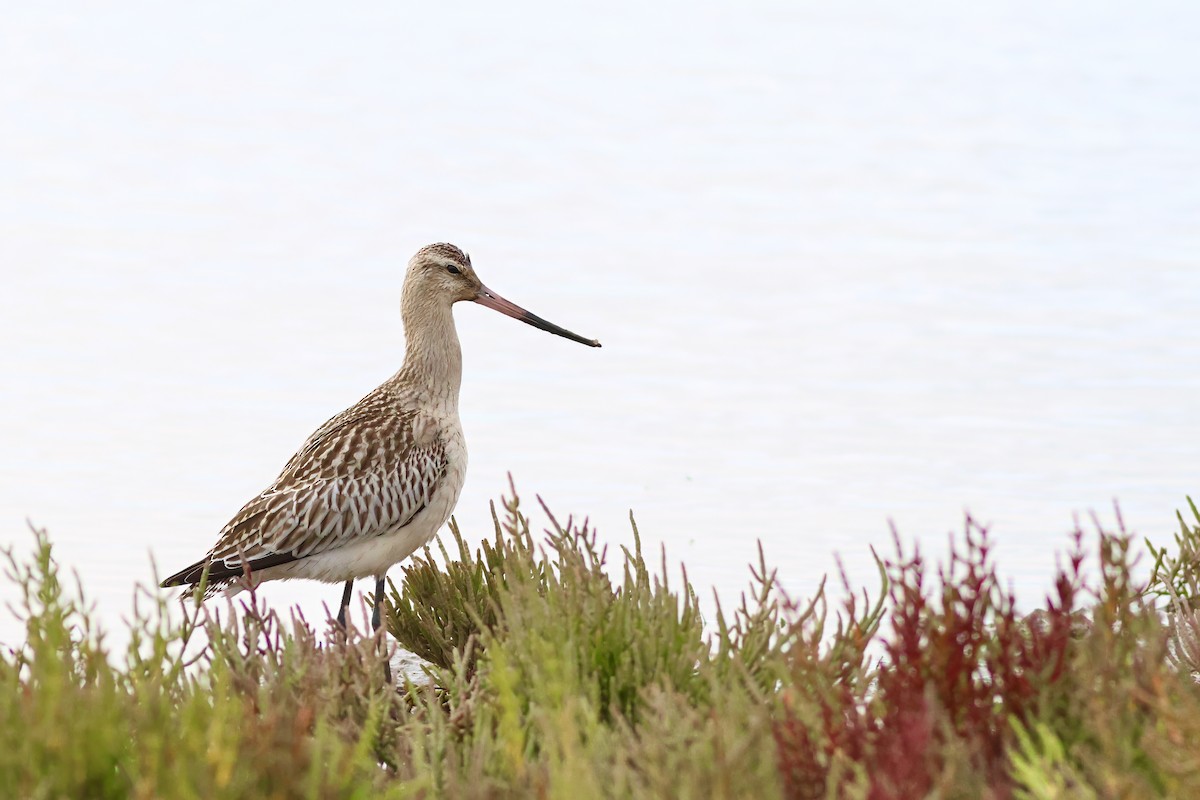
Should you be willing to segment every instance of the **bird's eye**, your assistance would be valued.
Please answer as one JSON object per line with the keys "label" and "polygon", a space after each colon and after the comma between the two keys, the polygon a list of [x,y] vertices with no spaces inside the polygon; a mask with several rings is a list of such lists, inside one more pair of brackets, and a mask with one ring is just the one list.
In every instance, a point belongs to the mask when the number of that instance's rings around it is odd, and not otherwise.
{"label": "bird's eye", "polygon": [[462,273],[459,267],[452,265],[446,265],[446,270],[452,274],[458,275]]}

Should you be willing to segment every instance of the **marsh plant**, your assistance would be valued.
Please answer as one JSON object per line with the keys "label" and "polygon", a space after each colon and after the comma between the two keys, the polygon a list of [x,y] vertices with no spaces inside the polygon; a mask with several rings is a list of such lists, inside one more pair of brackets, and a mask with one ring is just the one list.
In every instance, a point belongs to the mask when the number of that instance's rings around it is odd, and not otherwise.
{"label": "marsh plant", "polygon": [[610,552],[588,525],[538,510],[548,527],[537,533],[513,492],[495,514],[494,531],[477,546],[457,529],[409,563],[385,603],[390,633],[400,645],[428,661],[423,673],[395,688],[384,684],[377,640],[270,610],[255,598],[198,605],[155,592],[137,593],[120,649],[110,647],[81,586],[63,578],[45,533],[37,532],[31,557],[9,552],[8,578],[19,589],[25,640],[0,656],[0,784],[4,796],[37,798],[380,797],[521,798],[1079,798],[1200,796],[1200,707],[1198,626],[1200,526],[1184,524],[1171,547],[1150,547],[1150,579],[1137,582],[1131,536],[1098,526],[1068,537],[1051,592],[1040,607],[1022,615],[1000,576],[987,530],[971,519],[940,566],[900,541],[879,563],[879,585],[853,591],[844,578],[803,599],[786,596],[761,552],[742,602],[705,620],[685,571],[670,569],[666,555],[647,561],[635,525],[633,547]]}

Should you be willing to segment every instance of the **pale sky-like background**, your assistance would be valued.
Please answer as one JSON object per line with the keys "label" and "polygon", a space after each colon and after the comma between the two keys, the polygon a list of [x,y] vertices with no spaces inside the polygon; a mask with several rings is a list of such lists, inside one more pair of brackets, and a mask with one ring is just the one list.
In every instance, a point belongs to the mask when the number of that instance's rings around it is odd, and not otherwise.
{"label": "pale sky-like background", "polygon": [[[111,625],[128,609],[132,587],[198,559],[230,515],[269,482],[310,431],[391,374],[403,359],[399,298],[405,262],[421,244],[447,239],[469,250],[485,283],[538,314],[605,343],[592,351],[472,305],[457,310],[466,363],[461,408],[472,460],[457,516],[472,541],[489,534],[488,501],[505,490],[507,473],[558,511],[589,516],[609,544],[629,543],[631,508],[651,549],[664,544],[701,590],[736,599],[760,540],[789,590],[806,595],[841,554],[855,580],[872,581],[869,547],[889,548],[889,520],[939,558],[967,508],[992,526],[1000,564],[1026,605],[1039,601],[1074,515],[1095,510],[1111,525],[1114,498],[1136,532],[1165,540],[1188,493],[1200,494],[1200,336],[1200,6],[1193,3],[610,2],[588,8],[552,3],[118,3],[13,4],[0,32],[0,545],[29,546],[26,519],[49,529],[61,562],[78,570]],[[270,602],[315,610],[338,599],[338,588],[291,582],[268,591]],[[0,642],[19,634],[5,618]]]}

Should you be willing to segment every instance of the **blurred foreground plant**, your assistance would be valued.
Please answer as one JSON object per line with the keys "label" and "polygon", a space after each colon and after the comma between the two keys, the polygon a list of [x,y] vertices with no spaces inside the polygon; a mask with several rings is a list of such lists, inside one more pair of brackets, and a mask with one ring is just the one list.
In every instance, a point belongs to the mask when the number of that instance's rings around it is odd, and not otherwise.
{"label": "blurred foreground plant", "polygon": [[386,764],[396,744],[387,721],[403,714],[400,698],[377,683],[378,665],[369,640],[321,641],[306,620],[296,615],[287,622],[252,599],[224,616],[201,607],[169,608],[166,595],[138,590],[129,627],[128,646],[121,652],[110,651],[79,586],[66,590],[44,531],[36,531],[34,556],[25,562],[8,550],[6,577],[17,585],[22,599],[15,611],[25,624],[25,642],[0,657],[0,782],[4,796],[28,798],[347,796],[366,787],[381,791],[388,787]]}
{"label": "blurred foreground plant", "polygon": [[1184,526],[1174,551],[1150,548],[1156,563],[1147,586],[1135,582],[1130,537],[1122,531],[1075,532],[1043,607],[1023,617],[998,575],[988,531],[971,520],[942,568],[897,541],[895,556],[881,560],[878,592],[855,592],[843,574],[838,598],[823,583],[806,601],[785,596],[761,551],[742,602],[704,623],[686,573],[669,582],[665,553],[656,569],[646,563],[635,526],[632,547],[612,557],[586,523],[560,522],[543,507],[549,528],[536,537],[514,493],[495,515],[494,533],[473,550],[454,526],[451,541],[410,561],[387,602],[390,633],[405,647],[427,659],[429,680],[383,687],[374,640],[319,632],[295,611],[287,620],[257,602],[176,609],[163,595],[138,592],[129,625],[128,647],[111,652],[79,587],[65,588],[44,533],[38,533],[32,559],[9,554],[9,578],[20,590],[26,641],[0,658],[0,788],[15,797],[276,797],[987,798],[1200,797],[1200,688],[1194,683],[1198,528]]}

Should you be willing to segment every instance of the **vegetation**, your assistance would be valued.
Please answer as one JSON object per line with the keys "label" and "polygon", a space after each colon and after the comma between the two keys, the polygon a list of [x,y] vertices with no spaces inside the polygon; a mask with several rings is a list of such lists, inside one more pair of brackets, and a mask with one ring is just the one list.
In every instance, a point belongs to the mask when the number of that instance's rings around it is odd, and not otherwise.
{"label": "vegetation", "polygon": [[1151,578],[1141,586],[1134,579],[1132,542],[1123,531],[1073,535],[1045,606],[1022,618],[996,571],[986,530],[969,519],[954,553],[938,568],[897,540],[893,556],[879,560],[880,585],[873,593],[821,587],[805,602],[786,597],[762,557],[742,605],[703,621],[686,574],[670,584],[665,560],[653,570],[637,545],[612,560],[587,526],[554,521],[545,536],[535,536],[515,497],[505,503],[492,538],[474,550],[452,529],[454,558],[427,553],[408,564],[387,608],[391,635],[429,661],[428,679],[385,687],[377,641],[267,610],[257,600],[172,611],[161,593],[139,593],[123,651],[110,651],[79,586],[66,586],[43,533],[31,559],[9,554],[9,576],[23,591],[24,644],[0,656],[0,782],[6,796],[29,798],[353,797],[970,798],[1200,797],[1200,623],[1192,604],[1200,597],[1200,512],[1168,548],[1150,545]]}

